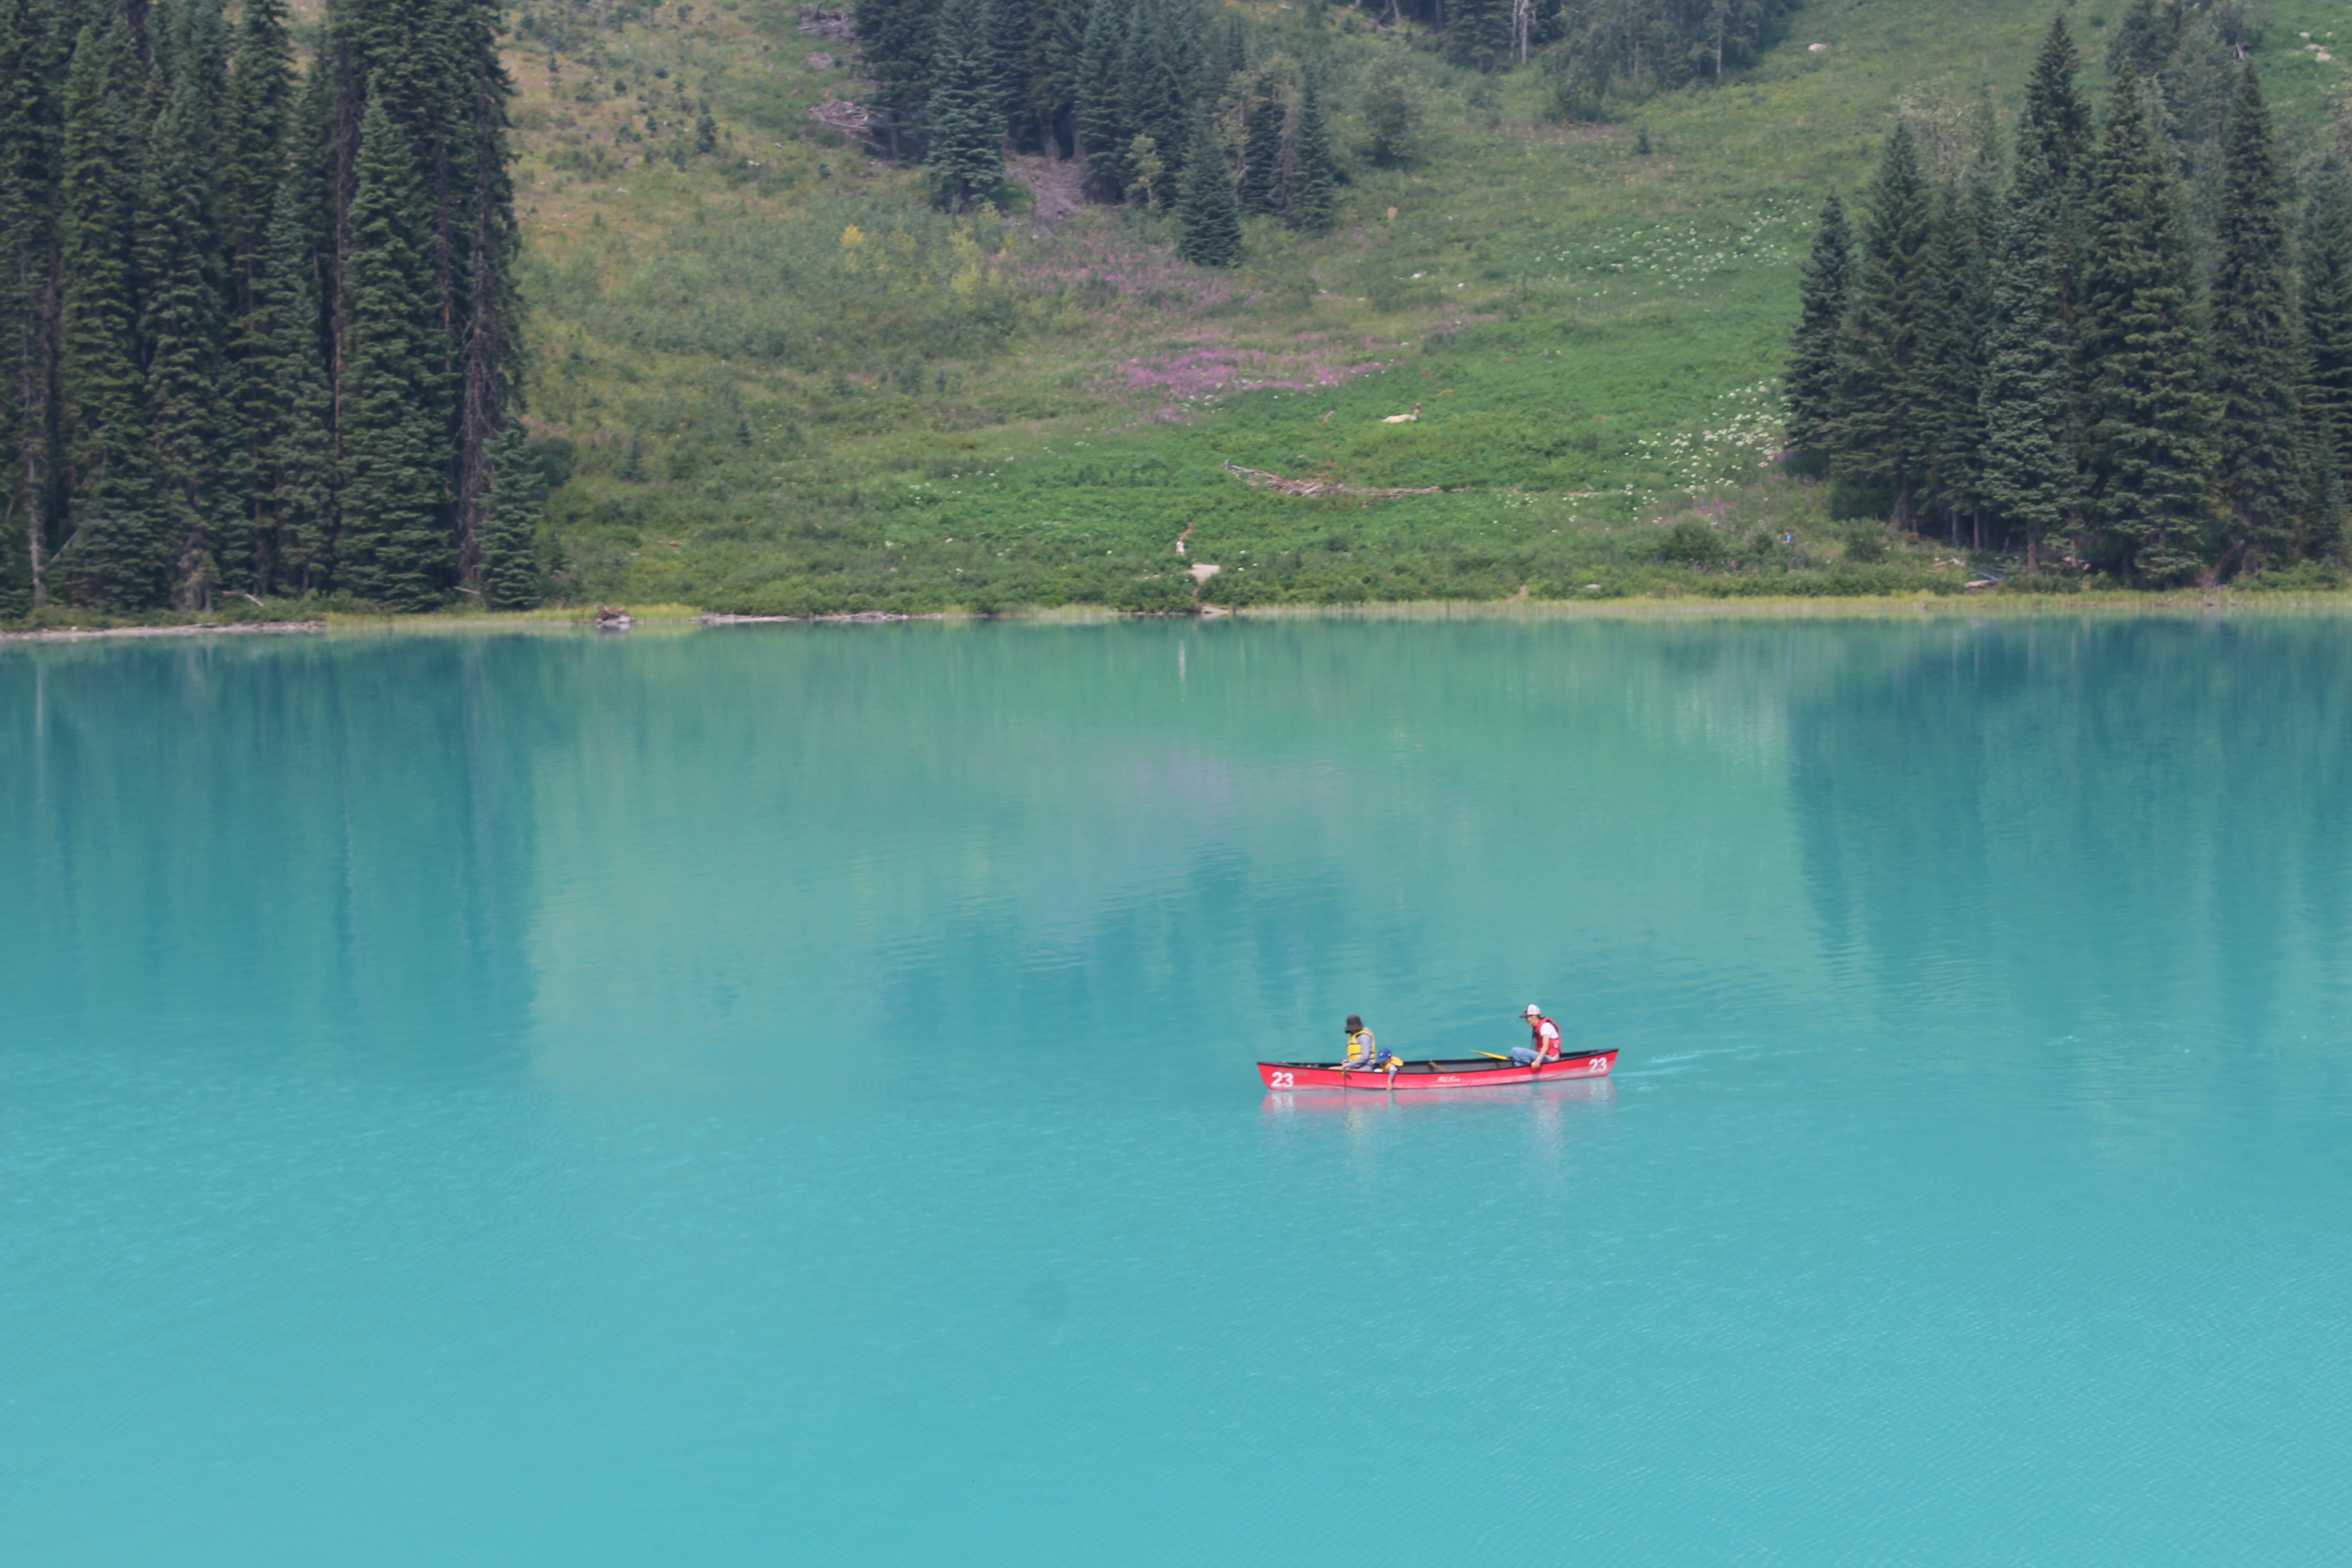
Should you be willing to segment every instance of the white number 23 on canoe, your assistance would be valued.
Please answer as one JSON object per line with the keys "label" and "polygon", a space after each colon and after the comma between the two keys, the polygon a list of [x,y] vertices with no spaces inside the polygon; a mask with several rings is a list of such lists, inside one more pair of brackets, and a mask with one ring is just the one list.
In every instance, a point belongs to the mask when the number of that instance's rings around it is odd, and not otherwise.
{"label": "white number 23 on canoe", "polygon": [[1287,1089],[1295,1087],[1294,1073],[1286,1071],[1276,1071],[1270,1075],[1269,1087],[1273,1089]]}

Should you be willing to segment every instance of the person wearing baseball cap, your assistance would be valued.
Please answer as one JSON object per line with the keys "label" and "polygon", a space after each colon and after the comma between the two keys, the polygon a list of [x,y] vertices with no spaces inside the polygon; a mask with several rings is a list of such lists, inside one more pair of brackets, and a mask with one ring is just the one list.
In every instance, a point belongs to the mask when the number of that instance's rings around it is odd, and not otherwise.
{"label": "person wearing baseball cap", "polygon": [[1375,1070],[1391,1059],[1391,1053],[1378,1045],[1372,1031],[1365,1027],[1360,1016],[1349,1015],[1346,1022],[1348,1050],[1341,1065],[1343,1070]]}
{"label": "person wearing baseball cap", "polygon": [[1556,1024],[1542,1013],[1538,1005],[1530,1003],[1521,1014],[1531,1028],[1531,1045],[1513,1047],[1509,1057],[1516,1066],[1531,1067],[1558,1060],[1561,1055],[1561,1034]]}

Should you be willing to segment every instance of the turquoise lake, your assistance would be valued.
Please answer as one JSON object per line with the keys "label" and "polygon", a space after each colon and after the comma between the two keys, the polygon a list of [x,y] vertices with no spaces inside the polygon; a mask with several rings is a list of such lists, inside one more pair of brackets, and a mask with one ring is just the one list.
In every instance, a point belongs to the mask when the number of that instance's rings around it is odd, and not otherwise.
{"label": "turquoise lake", "polygon": [[[1997,620],[1349,620],[182,640],[0,647],[0,1560],[26,1568],[690,1564],[2285,1564],[2345,1561],[2352,1503],[2352,620],[2316,615]],[[1507,1050],[1528,1002],[1622,1058],[1602,1083],[1438,1095],[1266,1095],[1255,1060],[1335,1054],[1350,1011],[1410,1056]]]}

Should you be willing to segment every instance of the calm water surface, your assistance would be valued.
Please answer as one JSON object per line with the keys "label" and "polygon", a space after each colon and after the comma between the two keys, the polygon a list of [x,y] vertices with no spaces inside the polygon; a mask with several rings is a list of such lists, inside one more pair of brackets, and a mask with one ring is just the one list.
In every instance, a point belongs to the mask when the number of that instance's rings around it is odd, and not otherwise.
{"label": "calm water surface", "polygon": [[[741,629],[615,639],[517,635],[0,649],[0,1559],[35,1568],[158,1564],[2326,1563],[2352,1552],[2352,622],[2287,617],[2011,624],[1470,622]],[[1252,1061],[1328,1052],[1350,1010],[1409,1053],[1507,1049],[1528,1001],[1623,1058],[1605,1084],[1437,1097],[1265,1096]]]}

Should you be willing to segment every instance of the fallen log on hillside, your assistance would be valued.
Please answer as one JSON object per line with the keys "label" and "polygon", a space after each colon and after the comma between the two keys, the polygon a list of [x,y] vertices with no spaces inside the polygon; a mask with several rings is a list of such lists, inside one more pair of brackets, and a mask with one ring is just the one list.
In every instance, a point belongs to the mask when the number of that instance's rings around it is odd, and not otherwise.
{"label": "fallen log on hillside", "polygon": [[1228,461],[1221,466],[1224,470],[1249,484],[1276,490],[1283,494],[1309,499],[1340,497],[1370,500],[1397,499],[1411,496],[1444,493],[1444,487],[1405,488],[1359,488],[1330,481],[1290,479],[1271,472],[1244,468]]}
{"label": "fallen log on hillside", "polygon": [[879,142],[886,133],[884,121],[872,111],[851,100],[828,99],[805,110],[807,117],[847,135],[870,142]]}
{"label": "fallen log on hillside", "polygon": [[826,9],[819,7],[801,12],[797,29],[803,32],[844,41],[855,41],[856,35],[855,16],[851,13]]}

